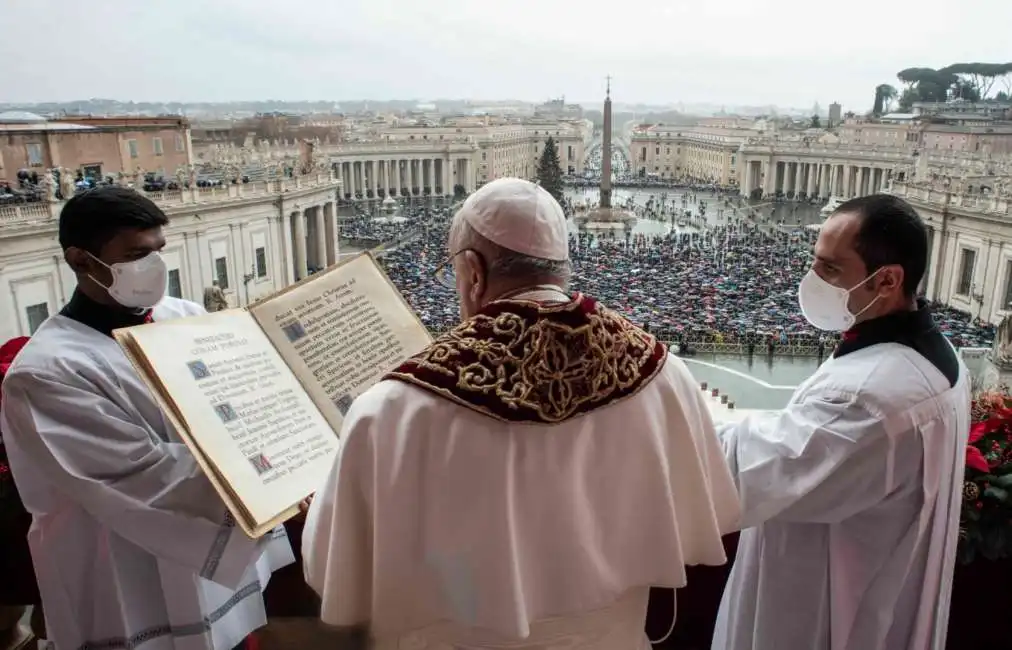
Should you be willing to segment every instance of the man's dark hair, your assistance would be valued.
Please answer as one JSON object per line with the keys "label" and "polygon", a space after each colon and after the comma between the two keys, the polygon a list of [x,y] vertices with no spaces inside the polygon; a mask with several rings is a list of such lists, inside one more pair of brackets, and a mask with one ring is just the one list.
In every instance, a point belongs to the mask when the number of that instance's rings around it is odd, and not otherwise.
{"label": "man's dark hair", "polygon": [[901,198],[886,194],[874,194],[849,200],[843,203],[835,210],[833,214],[854,213],[861,217],[861,225],[855,239],[855,250],[861,258],[869,275],[885,265],[898,264],[904,269],[903,291],[910,298],[915,295],[926,269],[928,253],[928,235],[926,226],[912,206]]}
{"label": "man's dark hair", "polygon": [[62,248],[79,247],[97,256],[102,247],[120,232],[127,229],[145,230],[167,225],[168,219],[162,210],[150,199],[131,189],[119,186],[101,186],[75,195],[67,201],[61,212],[59,222],[59,240]]}

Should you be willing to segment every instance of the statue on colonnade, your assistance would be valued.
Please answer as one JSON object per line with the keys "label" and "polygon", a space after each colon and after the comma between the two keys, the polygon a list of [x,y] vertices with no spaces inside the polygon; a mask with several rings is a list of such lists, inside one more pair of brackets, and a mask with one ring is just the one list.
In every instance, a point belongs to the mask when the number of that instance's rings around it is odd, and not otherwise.
{"label": "statue on colonnade", "polygon": [[39,181],[38,185],[42,193],[43,199],[51,202],[56,200],[56,188],[53,179],[53,169],[48,169],[39,175]]}
{"label": "statue on colonnade", "polygon": [[63,199],[64,200],[68,200],[75,194],[75,180],[74,173],[71,169],[64,167],[59,168],[60,176],[60,183],[59,181],[60,193]]}
{"label": "statue on colonnade", "polygon": [[227,298],[217,280],[212,280],[212,286],[205,288],[203,300],[205,309],[209,312],[214,312],[228,309],[229,306]]}

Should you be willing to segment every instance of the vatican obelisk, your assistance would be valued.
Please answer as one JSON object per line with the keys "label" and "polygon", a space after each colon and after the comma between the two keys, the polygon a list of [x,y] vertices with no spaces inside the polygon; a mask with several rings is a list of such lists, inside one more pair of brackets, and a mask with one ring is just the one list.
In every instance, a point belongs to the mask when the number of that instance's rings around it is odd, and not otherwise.
{"label": "vatican obelisk", "polygon": [[603,117],[602,158],[602,173],[599,188],[599,208],[611,208],[612,153],[612,104],[610,96],[610,76],[607,77],[606,97],[604,102]]}
{"label": "vatican obelisk", "polygon": [[588,213],[576,217],[575,219],[579,227],[591,230],[608,230],[630,228],[635,224],[636,218],[634,213],[623,208],[613,207],[611,199],[612,167],[612,104],[610,94],[610,75],[607,79],[606,96],[604,103],[603,120],[601,177],[599,187],[599,205]]}

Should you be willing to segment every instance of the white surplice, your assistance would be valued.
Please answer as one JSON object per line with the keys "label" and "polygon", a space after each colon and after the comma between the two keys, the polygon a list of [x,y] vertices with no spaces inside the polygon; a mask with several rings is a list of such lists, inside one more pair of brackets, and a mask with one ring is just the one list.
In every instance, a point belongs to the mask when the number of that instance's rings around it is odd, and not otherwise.
{"label": "white surplice", "polygon": [[[267,623],[261,594],[273,570],[295,561],[283,527],[257,542],[245,537],[113,338],[60,314],[44,322],[19,355],[3,382],[1,430],[19,492],[33,519],[29,540],[45,611],[49,638],[59,650],[230,650],[252,631]],[[154,309],[155,321],[203,313],[196,304],[167,298]]]}
{"label": "white surplice", "polygon": [[964,457],[969,428],[970,389],[964,366],[954,388],[940,371],[915,350],[894,342],[870,346],[827,361],[797,390],[784,411],[750,416],[738,424],[719,428],[727,459],[736,477],[742,502],[743,529],[732,574],[725,590],[712,646],[713,650],[943,650],[958,532]]}
{"label": "white surplice", "polygon": [[385,379],[356,399],[344,422],[342,451],[326,484],[317,493],[305,526],[303,549],[307,581],[322,597],[322,620],[337,626],[367,625],[380,648],[475,648],[510,642],[512,648],[570,647],[610,649],[648,647],[644,627],[649,585],[676,587],[685,585],[685,565],[725,563],[721,534],[734,528],[739,512],[736,494],[703,396],[682,361],[670,355],[657,375],[632,396],[554,425],[513,423],[494,419],[410,384]]}

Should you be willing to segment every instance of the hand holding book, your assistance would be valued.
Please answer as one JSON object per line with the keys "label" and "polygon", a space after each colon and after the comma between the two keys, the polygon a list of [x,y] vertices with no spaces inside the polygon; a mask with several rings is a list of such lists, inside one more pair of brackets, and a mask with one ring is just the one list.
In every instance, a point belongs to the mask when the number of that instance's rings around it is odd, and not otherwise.
{"label": "hand holding book", "polygon": [[255,538],[309,506],[311,495],[329,472],[338,449],[341,423],[354,398],[430,341],[427,331],[369,254],[363,254],[295,285],[246,309],[235,309],[204,316],[117,330],[114,334],[247,535]]}

